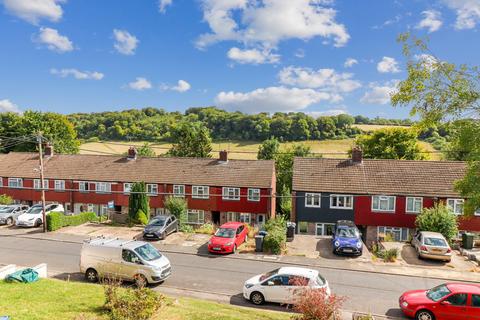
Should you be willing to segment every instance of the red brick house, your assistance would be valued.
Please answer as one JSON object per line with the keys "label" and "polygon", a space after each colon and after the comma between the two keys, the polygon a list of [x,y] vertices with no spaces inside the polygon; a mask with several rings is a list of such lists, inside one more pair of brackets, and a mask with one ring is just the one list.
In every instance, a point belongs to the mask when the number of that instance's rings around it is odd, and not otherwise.
{"label": "red brick house", "polygon": [[308,233],[330,230],[335,220],[346,219],[353,220],[370,242],[387,233],[399,240],[407,240],[415,227],[415,219],[423,207],[432,207],[435,202],[441,201],[447,204],[460,217],[459,230],[480,232],[480,210],[472,217],[463,217],[463,200],[454,189],[454,183],[465,175],[466,163],[456,161],[423,161],[362,159],[361,150],[353,153],[352,159],[295,158],[294,166],[293,189],[296,198],[293,218],[299,223],[306,221],[302,229]]}
{"label": "red brick house", "polygon": [[[107,204],[113,201],[114,209],[110,210],[117,220],[125,219],[128,208],[129,190],[133,182],[144,181],[147,185],[152,215],[164,213],[164,200],[170,195],[185,197],[188,203],[188,222],[192,224],[202,224],[206,222],[223,223],[227,221],[240,221],[260,225],[275,215],[275,170],[273,161],[243,160],[229,160],[227,152],[221,152],[220,159],[184,158],[160,158],[137,157],[135,149],[131,149],[128,156],[90,155],[45,155],[44,164],[46,202],[62,203],[68,212],[94,211],[98,213],[107,213]],[[17,202],[31,204],[39,202],[41,198],[41,185],[39,177],[39,155],[34,153],[10,153],[0,155],[0,194],[10,195]]]}

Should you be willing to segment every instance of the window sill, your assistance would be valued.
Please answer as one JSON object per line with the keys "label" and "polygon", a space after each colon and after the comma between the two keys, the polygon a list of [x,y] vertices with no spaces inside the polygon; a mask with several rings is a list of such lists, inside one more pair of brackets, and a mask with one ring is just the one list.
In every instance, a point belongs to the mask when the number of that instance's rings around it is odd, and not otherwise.
{"label": "window sill", "polygon": [[252,202],[260,202],[260,199],[256,200],[251,199],[247,199],[247,201]]}
{"label": "window sill", "polygon": [[422,212],[413,212],[407,211],[404,213],[412,215],[417,215],[421,213]]}
{"label": "window sill", "polygon": [[223,201],[240,201],[240,198],[236,199],[222,198]]}
{"label": "window sill", "polygon": [[391,214],[395,214],[396,212],[395,210],[391,211],[387,210],[372,210],[372,212],[377,213],[384,213]]}
{"label": "window sill", "polygon": [[111,192],[103,191],[97,191],[94,193],[101,194],[111,194]]}
{"label": "window sill", "polygon": [[353,207],[334,207],[330,206],[330,209],[343,210],[353,210]]}
{"label": "window sill", "polygon": [[306,208],[321,208],[321,206],[317,206],[305,205]]}
{"label": "window sill", "polygon": [[208,197],[204,198],[194,197],[192,195],[192,199],[204,200],[208,200],[210,198]]}

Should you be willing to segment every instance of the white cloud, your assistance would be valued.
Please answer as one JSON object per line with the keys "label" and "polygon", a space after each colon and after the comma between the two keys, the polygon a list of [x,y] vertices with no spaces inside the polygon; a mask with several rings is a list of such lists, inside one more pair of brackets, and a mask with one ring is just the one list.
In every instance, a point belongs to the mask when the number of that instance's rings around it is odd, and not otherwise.
{"label": "white cloud", "polygon": [[298,58],[304,58],[305,56],[305,51],[302,49],[298,49],[295,53],[294,55]]}
{"label": "white cloud", "polygon": [[336,116],[342,114],[348,114],[348,112],[344,109],[328,109],[330,110],[320,111],[315,111],[305,112],[306,114],[316,118],[323,116]]}
{"label": "white cloud", "polygon": [[271,63],[275,63],[279,62],[280,56],[272,53],[268,50],[248,49],[243,50],[236,47],[233,47],[228,51],[227,56],[232,60],[238,63],[243,64],[258,64]]}
{"label": "white cloud", "polygon": [[2,99],[4,100],[0,100],[0,113],[3,112],[8,112],[21,113],[21,111],[19,107],[15,104],[11,102],[11,101],[7,99]]}
{"label": "white cloud", "polygon": [[160,89],[163,90],[170,90],[180,92],[185,92],[191,89],[191,86],[187,81],[183,80],[179,80],[176,86],[171,86],[164,84],[160,85]]}
{"label": "white cloud", "polygon": [[142,77],[137,77],[135,81],[129,83],[128,86],[130,88],[134,90],[141,91],[145,90],[150,89],[152,88],[152,84],[146,78]]}
{"label": "white cloud", "polygon": [[480,21],[480,1],[476,0],[444,0],[445,3],[452,9],[456,11],[457,17],[455,25],[455,28],[459,30],[466,29],[473,29]]}
{"label": "white cloud", "polygon": [[75,69],[72,68],[68,69],[56,69],[54,68],[50,70],[50,74],[56,75],[60,77],[65,78],[69,76],[73,76],[75,79],[82,80],[100,80],[104,78],[104,74],[96,71],[90,72],[92,71],[82,71]]}
{"label": "white cloud", "polygon": [[378,72],[383,73],[396,73],[400,72],[400,70],[398,66],[398,62],[393,58],[384,56],[382,60],[377,64],[377,68]]}
{"label": "white cloud", "polygon": [[340,92],[344,93],[353,91],[361,87],[361,83],[359,81],[353,80],[353,74],[349,73],[339,73],[332,69],[322,69],[314,70],[307,68],[289,66],[281,70],[278,75],[281,83],[286,85],[295,86],[306,88],[320,89],[320,90],[332,92]]}
{"label": "white cloud", "polygon": [[287,1],[267,0],[260,1],[238,0],[202,0],[203,18],[209,25],[211,33],[202,34],[197,40],[196,44],[200,49],[216,42],[228,40],[238,41],[250,45],[261,45],[266,48],[274,48],[280,41],[295,38],[307,40],[318,36],[333,40],[335,46],[344,46],[350,38],[344,25],[336,22],[336,13],[335,9],[324,7],[331,1],[307,0],[291,0]]}
{"label": "white cloud", "polygon": [[441,19],[441,14],[439,11],[435,10],[427,10],[422,12],[422,14],[424,18],[418,23],[417,28],[420,29],[425,28],[426,30],[427,28],[429,33],[435,32],[435,31],[439,30],[443,23]]}
{"label": "white cloud", "polygon": [[159,0],[159,10],[161,13],[165,13],[166,12],[166,8],[171,5],[172,5],[172,0]]}
{"label": "white cloud", "polygon": [[419,55],[415,55],[414,58],[418,61],[422,63],[424,67],[431,71],[433,71],[435,68],[435,64],[439,62],[434,56],[427,54],[421,54]]}
{"label": "white cloud", "polygon": [[115,41],[114,46],[117,51],[122,54],[127,55],[134,55],[139,41],[136,37],[125,30],[121,30],[115,29],[113,30]]}
{"label": "white cloud", "polygon": [[356,64],[358,64],[358,60],[357,60],[353,58],[347,58],[344,64],[344,65],[345,68],[349,68],[355,65]]}
{"label": "white cloud", "polygon": [[220,92],[215,99],[215,103],[220,107],[230,110],[236,110],[248,113],[271,112],[286,112],[302,110],[315,103],[323,101],[338,102],[342,97],[325,92],[319,92],[312,89],[288,88],[281,86],[277,87],[260,88],[249,92]]}
{"label": "white cloud", "polygon": [[365,92],[364,96],[359,100],[365,104],[379,104],[384,105],[390,103],[390,96],[396,92],[396,87],[398,83],[398,80],[393,80],[383,84],[373,83],[370,84],[370,91]]}
{"label": "white cloud", "polygon": [[46,45],[49,50],[55,51],[61,53],[68,52],[74,50],[73,43],[65,36],[59,34],[57,30],[52,28],[42,27],[38,35],[33,39],[38,43]]}
{"label": "white cloud", "polygon": [[64,2],[67,0],[3,0],[4,5],[7,10],[12,14],[33,24],[37,24],[42,19],[46,19],[50,21],[55,22],[60,20],[63,14],[63,10],[59,4]]}

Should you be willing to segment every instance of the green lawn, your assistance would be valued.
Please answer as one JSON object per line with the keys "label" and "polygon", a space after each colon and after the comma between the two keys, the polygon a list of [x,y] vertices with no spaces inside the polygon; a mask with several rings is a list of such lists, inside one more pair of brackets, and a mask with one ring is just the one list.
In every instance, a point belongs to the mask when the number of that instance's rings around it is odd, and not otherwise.
{"label": "green lawn", "polygon": [[[14,320],[103,320],[109,319],[103,308],[104,298],[102,286],[84,283],[62,281],[58,280],[43,279],[35,283],[29,284],[11,284],[0,281],[0,316],[7,315]],[[226,320],[258,319],[275,320],[283,320],[290,319],[291,315],[287,313],[264,311],[247,308],[242,308],[224,304],[188,298],[170,299],[171,303],[160,310],[153,320],[215,320],[219,319]]]}

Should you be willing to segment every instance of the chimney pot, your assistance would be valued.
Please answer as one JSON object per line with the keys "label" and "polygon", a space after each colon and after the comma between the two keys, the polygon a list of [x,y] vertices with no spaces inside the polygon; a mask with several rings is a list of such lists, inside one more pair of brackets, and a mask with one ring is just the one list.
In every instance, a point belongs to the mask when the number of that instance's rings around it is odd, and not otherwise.
{"label": "chimney pot", "polygon": [[131,146],[128,151],[127,155],[127,159],[130,160],[136,160],[137,156],[137,151],[135,147]]}
{"label": "chimney pot", "polygon": [[53,145],[52,145],[49,143],[47,143],[44,147],[44,155],[46,158],[51,157],[53,156],[54,152]]}
{"label": "chimney pot", "polygon": [[352,160],[351,158],[352,164],[362,164],[363,160],[363,153],[360,147],[357,146],[352,149]]}
{"label": "chimney pot", "polygon": [[225,150],[223,150],[219,152],[219,161],[223,163],[229,162],[228,161],[228,152]]}

